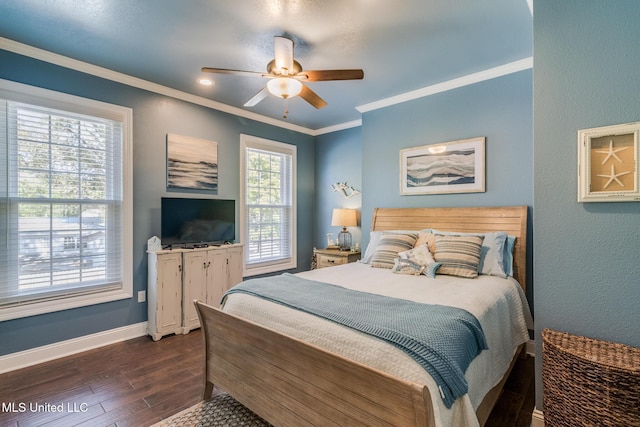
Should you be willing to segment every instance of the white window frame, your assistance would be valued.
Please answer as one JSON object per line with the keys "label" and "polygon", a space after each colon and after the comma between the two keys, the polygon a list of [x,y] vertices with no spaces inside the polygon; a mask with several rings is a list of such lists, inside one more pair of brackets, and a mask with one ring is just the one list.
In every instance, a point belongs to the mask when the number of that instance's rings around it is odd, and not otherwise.
{"label": "white window frame", "polygon": [[76,96],[0,79],[0,98],[80,114],[118,121],[122,122],[122,177],[115,177],[122,180],[123,203],[122,208],[122,221],[120,229],[122,246],[121,253],[121,284],[119,288],[90,293],[82,293],[55,298],[45,298],[24,304],[12,305],[0,308],[0,321],[9,320],[119,300],[132,298],[133,292],[133,193],[132,164],[133,114],[132,109]]}
{"label": "white window frame", "polygon": [[[247,277],[252,276],[297,268],[297,203],[296,199],[297,185],[297,146],[244,134],[240,134],[240,240],[245,246],[243,267],[244,266],[243,276]],[[289,231],[291,258],[254,264],[249,264],[248,220],[246,199],[247,183],[247,168],[246,159],[247,149],[258,149],[292,156],[291,174],[292,178],[291,195],[292,199],[291,226]]]}

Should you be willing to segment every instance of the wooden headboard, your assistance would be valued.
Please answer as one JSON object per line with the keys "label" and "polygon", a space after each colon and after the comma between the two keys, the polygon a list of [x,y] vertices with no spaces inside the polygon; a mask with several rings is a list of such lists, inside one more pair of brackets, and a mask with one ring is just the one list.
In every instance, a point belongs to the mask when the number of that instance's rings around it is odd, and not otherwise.
{"label": "wooden headboard", "polygon": [[474,232],[506,231],[509,235],[516,237],[513,254],[514,260],[514,278],[526,289],[527,206],[514,206],[512,207],[466,207],[444,208],[378,208],[374,210],[371,231],[396,230],[419,230],[429,228],[445,231]]}

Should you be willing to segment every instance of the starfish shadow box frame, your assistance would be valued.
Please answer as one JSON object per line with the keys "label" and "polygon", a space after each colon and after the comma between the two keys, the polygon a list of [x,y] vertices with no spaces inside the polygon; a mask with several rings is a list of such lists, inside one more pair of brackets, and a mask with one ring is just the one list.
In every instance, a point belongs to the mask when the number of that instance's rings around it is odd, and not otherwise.
{"label": "starfish shadow box frame", "polygon": [[640,182],[638,170],[638,162],[640,122],[631,123],[580,130],[578,132],[578,202],[611,202],[640,201]]}

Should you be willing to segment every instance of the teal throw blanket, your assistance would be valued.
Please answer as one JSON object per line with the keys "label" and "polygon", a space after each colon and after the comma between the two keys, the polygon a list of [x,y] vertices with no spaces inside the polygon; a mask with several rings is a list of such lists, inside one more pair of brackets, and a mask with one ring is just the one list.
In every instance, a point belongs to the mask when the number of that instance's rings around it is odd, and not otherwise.
{"label": "teal throw blanket", "polygon": [[312,314],[384,340],[407,353],[430,374],[438,385],[445,404],[449,409],[457,398],[467,393],[468,387],[464,374],[470,363],[482,350],[488,348],[481,326],[476,318],[465,310],[448,306],[425,304],[347,289],[339,286],[308,280],[289,274],[277,276],[248,280],[227,291],[223,299],[231,293],[245,293]]}

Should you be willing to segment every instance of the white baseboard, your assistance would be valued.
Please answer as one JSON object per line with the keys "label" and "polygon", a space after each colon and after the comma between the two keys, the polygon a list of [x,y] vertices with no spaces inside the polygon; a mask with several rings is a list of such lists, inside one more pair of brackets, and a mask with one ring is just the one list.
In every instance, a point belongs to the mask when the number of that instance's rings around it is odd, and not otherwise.
{"label": "white baseboard", "polygon": [[531,427],[545,427],[543,412],[535,408],[534,409],[532,414],[532,418]]}
{"label": "white baseboard", "polygon": [[72,339],[3,356],[0,356],[0,374],[59,358],[107,345],[146,335],[147,335],[147,322],[143,322],[136,324],[130,325]]}

